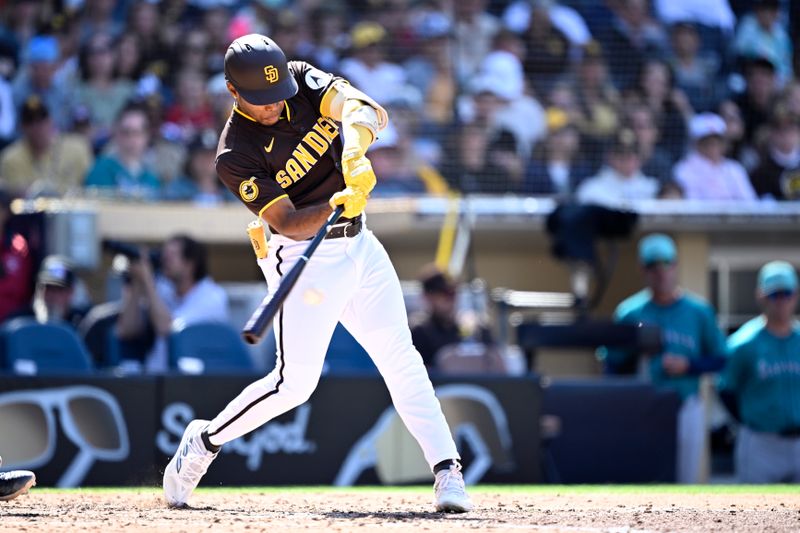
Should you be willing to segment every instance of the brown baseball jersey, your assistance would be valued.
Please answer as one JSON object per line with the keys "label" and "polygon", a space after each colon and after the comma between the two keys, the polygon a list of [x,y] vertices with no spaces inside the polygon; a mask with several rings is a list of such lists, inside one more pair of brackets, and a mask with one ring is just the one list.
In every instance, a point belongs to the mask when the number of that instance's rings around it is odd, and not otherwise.
{"label": "brown baseball jersey", "polygon": [[282,198],[288,197],[297,209],[327,203],[331,196],[345,187],[341,166],[342,141],[338,125],[333,119],[323,116],[321,109],[323,99],[337,78],[305,62],[293,61],[288,63],[289,72],[296,80],[299,88],[296,95],[286,100],[284,110],[276,124],[269,126],[262,125],[235,107],[221,135],[216,158],[216,169],[221,180],[252,212],[260,217],[267,208]]}

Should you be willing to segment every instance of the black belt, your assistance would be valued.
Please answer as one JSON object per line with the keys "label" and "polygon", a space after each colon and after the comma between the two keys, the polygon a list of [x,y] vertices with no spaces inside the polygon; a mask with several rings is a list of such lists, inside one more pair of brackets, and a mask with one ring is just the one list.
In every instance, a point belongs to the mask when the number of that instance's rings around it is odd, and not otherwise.
{"label": "black belt", "polygon": [[361,231],[363,227],[361,216],[359,216],[349,221],[333,225],[331,229],[327,234],[325,238],[328,239],[334,239],[343,237],[347,237],[351,238],[357,236]]}
{"label": "black belt", "polygon": [[788,437],[792,438],[796,437],[800,437],[800,427],[792,427],[780,431],[778,432],[780,436],[784,437]]}

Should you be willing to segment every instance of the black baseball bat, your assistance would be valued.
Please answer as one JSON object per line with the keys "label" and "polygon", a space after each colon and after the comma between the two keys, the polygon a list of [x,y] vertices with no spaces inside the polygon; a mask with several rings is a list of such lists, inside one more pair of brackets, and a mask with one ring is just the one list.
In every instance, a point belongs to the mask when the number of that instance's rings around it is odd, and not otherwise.
{"label": "black baseball bat", "polygon": [[310,258],[316,249],[336,222],[342,215],[344,211],[344,205],[339,205],[316,234],[304,252],[290,271],[283,278],[275,293],[271,298],[267,295],[245,324],[242,334],[245,341],[250,344],[255,344],[259,342],[275,316],[295,284]]}

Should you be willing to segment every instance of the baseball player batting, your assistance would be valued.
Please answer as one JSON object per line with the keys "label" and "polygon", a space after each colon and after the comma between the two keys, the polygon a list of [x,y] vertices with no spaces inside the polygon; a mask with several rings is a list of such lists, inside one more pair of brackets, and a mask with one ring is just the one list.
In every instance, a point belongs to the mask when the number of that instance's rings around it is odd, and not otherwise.
{"label": "baseball player batting", "polygon": [[253,34],[236,39],[226,51],[224,65],[227,87],[236,104],[221,135],[216,162],[217,172],[227,187],[271,229],[270,252],[257,259],[272,295],[308,246],[307,240],[316,234],[337,206],[344,205],[343,217],[328,232],[272,323],[278,349],[275,369],[265,377],[249,385],[212,420],[195,420],[188,424],[177,451],[165,470],[163,484],[166,501],[171,507],[184,505],[222,446],[308,400],[319,380],[327,347],[339,321],[368,352],[384,378],[398,413],[421,447],[434,475],[435,509],[445,512],[467,512],[473,507],[464,487],[459,455],[418,351],[413,346],[398,278],[384,248],[366,227],[363,212],[376,178],[365,152],[388,121],[387,113],[374,100],[345,81],[304,62],[288,61],[277,44],[265,36]]}

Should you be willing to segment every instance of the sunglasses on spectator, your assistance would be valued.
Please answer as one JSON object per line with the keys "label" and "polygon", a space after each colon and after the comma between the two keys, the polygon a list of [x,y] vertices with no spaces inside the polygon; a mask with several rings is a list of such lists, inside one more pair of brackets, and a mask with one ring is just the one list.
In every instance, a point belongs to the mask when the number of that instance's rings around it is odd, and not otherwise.
{"label": "sunglasses on spectator", "polygon": [[672,261],[661,260],[657,261],[653,261],[645,263],[644,268],[650,270],[654,269],[658,267],[662,267],[666,268],[671,266],[675,263]]}
{"label": "sunglasses on spectator", "polygon": [[767,295],[767,298],[771,300],[786,299],[791,297],[795,294],[794,291],[788,290],[779,290],[781,291],[776,291]]}

